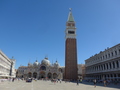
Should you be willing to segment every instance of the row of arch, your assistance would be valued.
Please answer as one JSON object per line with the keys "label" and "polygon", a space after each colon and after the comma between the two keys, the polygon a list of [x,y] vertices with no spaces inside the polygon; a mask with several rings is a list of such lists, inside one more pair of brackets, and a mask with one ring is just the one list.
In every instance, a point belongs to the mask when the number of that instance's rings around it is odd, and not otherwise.
{"label": "row of arch", "polygon": [[106,55],[102,55],[98,54],[97,56],[93,56],[93,57],[86,61],[86,64],[89,64],[96,61],[96,62],[106,59],[110,58],[114,56],[120,55],[120,49],[116,50],[115,51],[110,53],[111,52],[104,54]]}
{"label": "row of arch", "polygon": [[93,75],[95,74],[91,75],[86,75],[86,79],[92,80],[95,79],[99,80],[103,80],[107,79],[112,80],[117,79],[115,80],[120,80],[120,73],[114,74],[116,73],[112,73],[110,74],[103,74]]}
{"label": "row of arch", "polygon": [[41,73],[33,72],[35,73],[29,72],[27,75],[27,77],[32,78],[30,77],[35,78],[39,78],[37,79],[45,78],[52,79],[53,78],[55,79],[59,76],[55,73],[52,74],[51,72],[50,72],[46,74],[45,72],[39,72]]}
{"label": "row of arch", "polygon": [[100,64],[92,66],[86,68],[87,73],[93,72],[96,71],[94,72],[99,71],[108,70],[120,68],[120,60],[116,60],[116,61],[107,62],[103,64]]}

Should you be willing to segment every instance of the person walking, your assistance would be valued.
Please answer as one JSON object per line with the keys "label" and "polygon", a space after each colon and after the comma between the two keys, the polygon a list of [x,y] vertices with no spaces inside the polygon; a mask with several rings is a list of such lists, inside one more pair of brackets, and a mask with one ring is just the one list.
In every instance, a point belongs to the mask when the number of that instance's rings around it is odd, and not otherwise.
{"label": "person walking", "polygon": [[103,81],[105,88],[106,86],[106,80]]}
{"label": "person walking", "polygon": [[80,83],[82,83],[82,79],[80,79]]}
{"label": "person walking", "polygon": [[14,78],[13,77],[12,82],[14,82]]}
{"label": "person walking", "polygon": [[96,79],[93,80],[94,84],[94,87],[96,87],[96,81],[97,83]]}
{"label": "person walking", "polygon": [[61,84],[61,80],[60,78],[60,82]]}
{"label": "person walking", "polygon": [[79,79],[77,79],[77,85],[79,85]]}

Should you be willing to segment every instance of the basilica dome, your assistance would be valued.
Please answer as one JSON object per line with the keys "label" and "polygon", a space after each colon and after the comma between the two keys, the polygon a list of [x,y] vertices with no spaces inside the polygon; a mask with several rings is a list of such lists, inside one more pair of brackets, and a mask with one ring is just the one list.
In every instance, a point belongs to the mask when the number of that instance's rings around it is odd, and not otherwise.
{"label": "basilica dome", "polygon": [[40,65],[38,64],[40,63],[36,60],[37,61],[33,63],[35,64],[32,65],[37,66]]}
{"label": "basilica dome", "polygon": [[58,62],[56,61],[54,64],[54,66],[60,66]]}
{"label": "basilica dome", "polygon": [[48,58],[46,58],[42,60],[41,63],[41,64],[50,65],[50,60],[49,62]]}

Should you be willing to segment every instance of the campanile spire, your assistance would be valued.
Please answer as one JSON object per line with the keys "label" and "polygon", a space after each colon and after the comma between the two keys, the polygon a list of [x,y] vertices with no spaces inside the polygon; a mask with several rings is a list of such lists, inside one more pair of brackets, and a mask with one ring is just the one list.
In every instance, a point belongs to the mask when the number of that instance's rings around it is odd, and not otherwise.
{"label": "campanile spire", "polygon": [[68,19],[69,22],[74,22],[74,19],[72,15],[72,8],[69,8],[69,12]]}
{"label": "campanile spire", "polygon": [[74,18],[73,18],[71,10],[69,12],[68,19],[66,23],[66,29],[65,33],[66,37],[65,44],[65,79],[71,79],[69,80],[73,79],[71,80],[77,80],[78,77],[76,76],[78,75],[77,70],[77,47],[76,42],[77,44],[76,35],[76,30]]}

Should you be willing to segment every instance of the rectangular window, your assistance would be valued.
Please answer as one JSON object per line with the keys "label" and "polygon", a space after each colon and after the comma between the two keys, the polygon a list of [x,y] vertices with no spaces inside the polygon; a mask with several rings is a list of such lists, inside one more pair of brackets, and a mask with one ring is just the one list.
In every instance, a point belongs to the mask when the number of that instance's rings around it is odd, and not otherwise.
{"label": "rectangular window", "polygon": [[111,53],[113,57],[113,52],[111,52]]}
{"label": "rectangular window", "polygon": [[107,55],[110,57],[110,54]]}
{"label": "rectangular window", "polygon": [[74,34],[76,32],[72,31],[68,31],[69,34]]}
{"label": "rectangular window", "polygon": [[104,55],[103,58],[104,60]]}
{"label": "rectangular window", "polygon": [[120,53],[120,48],[119,50],[119,55]]}
{"label": "rectangular window", "polygon": [[117,51],[115,51],[115,55],[117,55]]}
{"label": "rectangular window", "polygon": [[107,59],[107,54],[106,57]]}

